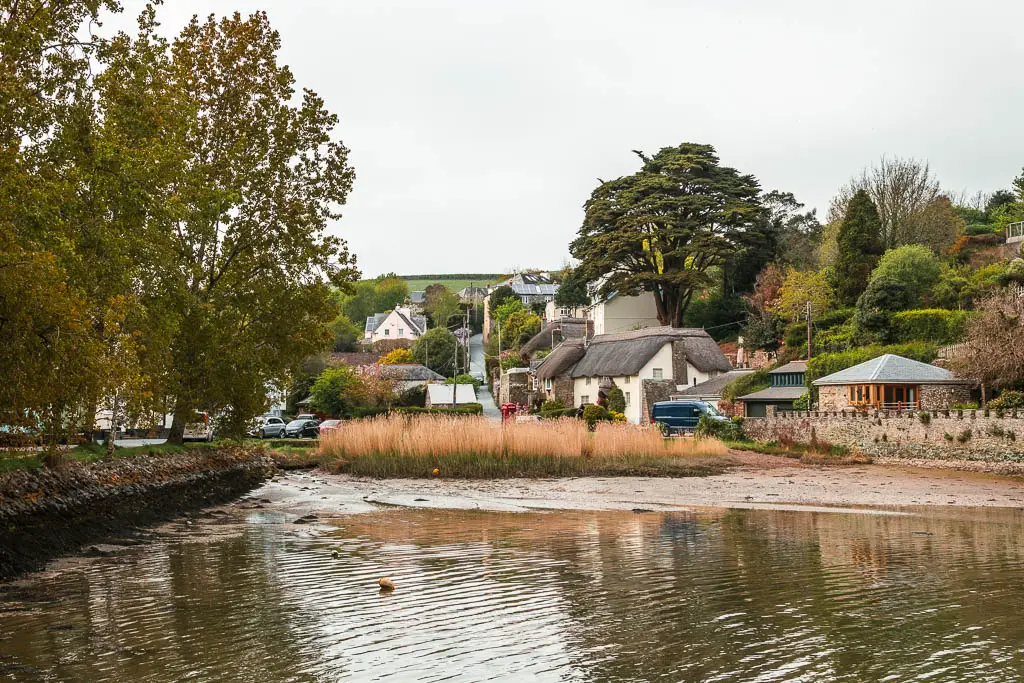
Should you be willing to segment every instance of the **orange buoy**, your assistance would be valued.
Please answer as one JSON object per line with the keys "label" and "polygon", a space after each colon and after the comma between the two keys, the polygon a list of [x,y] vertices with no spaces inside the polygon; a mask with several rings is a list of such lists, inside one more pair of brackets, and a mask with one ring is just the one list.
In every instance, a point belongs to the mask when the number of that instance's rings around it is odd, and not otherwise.
{"label": "orange buoy", "polygon": [[382,591],[391,591],[395,590],[395,585],[390,579],[386,577],[380,578],[378,583]]}
{"label": "orange buoy", "polygon": [[432,471],[433,476],[439,476],[440,472],[439,468],[434,468]]}

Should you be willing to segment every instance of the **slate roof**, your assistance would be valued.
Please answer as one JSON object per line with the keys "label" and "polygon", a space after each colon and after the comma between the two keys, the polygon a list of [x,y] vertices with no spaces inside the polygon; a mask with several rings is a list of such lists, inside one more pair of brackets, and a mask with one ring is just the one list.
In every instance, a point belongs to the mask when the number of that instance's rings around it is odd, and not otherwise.
{"label": "slate roof", "polygon": [[693,386],[688,387],[674,395],[700,397],[710,397],[714,396],[721,397],[724,387],[732,381],[740,377],[751,374],[754,370],[746,369],[739,369],[722,373],[706,381]]}
{"label": "slate roof", "polygon": [[389,364],[391,365],[380,365],[380,375],[385,378],[400,381],[438,381],[443,382],[445,377],[425,366],[420,364]]}
{"label": "slate roof", "polygon": [[521,296],[554,296],[559,286],[556,284],[526,284],[512,283],[511,288],[514,293]]}
{"label": "slate roof", "polygon": [[806,373],[807,365],[807,360],[801,360],[799,361],[793,361],[771,371],[767,374],[781,374]]}
{"label": "slate roof", "polygon": [[[431,405],[446,404],[450,405],[452,402],[453,385],[443,384],[427,384],[427,396],[428,400]],[[459,384],[458,387],[456,404],[476,403],[477,400],[473,384]]]}
{"label": "slate roof", "polygon": [[807,389],[801,385],[796,387],[772,387],[739,397],[736,399],[744,402],[755,401],[774,402],[791,401],[799,398],[807,393]]}
{"label": "slate roof", "polygon": [[351,366],[372,365],[377,363],[383,354],[375,352],[336,352],[331,354],[331,360],[332,364],[336,364],[343,363]]}
{"label": "slate roof", "polygon": [[589,345],[584,356],[571,370],[571,377],[602,376],[620,376],[635,375],[667,342],[682,341],[688,362],[701,372],[718,371],[725,372],[732,368],[715,341],[703,329],[689,328],[654,327],[611,334],[595,336]]}
{"label": "slate roof", "polygon": [[961,383],[965,382],[956,378],[949,370],[892,354],[887,354],[818,379],[812,383],[816,386],[878,383],[901,384],[940,384]]}
{"label": "slate roof", "polygon": [[389,314],[387,313],[378,313],[367,317],[365,325],[365,332],[372,333],[382,324]]}

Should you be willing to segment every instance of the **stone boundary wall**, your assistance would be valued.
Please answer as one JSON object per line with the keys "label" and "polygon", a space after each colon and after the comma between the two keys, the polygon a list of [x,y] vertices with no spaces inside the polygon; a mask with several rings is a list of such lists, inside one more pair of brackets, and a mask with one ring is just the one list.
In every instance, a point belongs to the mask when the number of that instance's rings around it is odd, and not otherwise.
{"label": "stone boundary wall", "polygon": [[61,467],[12,471],[0,476],[0,581],[9,580],[24,572],[40,568],[50,559],[60,555],[75,552],[84,546],[110,536],[130,536],[142,526],[166,521],[186,511],[230,501],[257,486],[276,472],[276,465],[261,448],[235,447],[203,448],[174,454],[138,455],[87,464],[71,462]]}
{"label": "stone boundary wall", "polygon": [[750,438],[762,441],[790,441],[807,444],[813,440],[852,447],[869,455],[911,459],[1005,461],[1024,461],[1024,411],[1009,411],[998,414],[994,411],[973,410],[925,411],[883,411],[866,412],[834,411],[780,412],[765,418],[747,418],[743,424],[744,433]]}

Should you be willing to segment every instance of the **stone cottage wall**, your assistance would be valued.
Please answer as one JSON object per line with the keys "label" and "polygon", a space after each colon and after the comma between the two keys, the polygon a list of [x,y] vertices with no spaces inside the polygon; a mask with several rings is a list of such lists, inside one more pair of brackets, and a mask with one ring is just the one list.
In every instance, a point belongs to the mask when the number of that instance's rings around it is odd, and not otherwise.
{"label": "stone cottage wall", "polygon": [[640,408],[640,423],[649,422],[652,407],[654,403],[664,401],[669,401],[672,395],[678,393],[675,380],[663,380],[643,379],[641,382],[641,394],[642,400]]}
{"label": "stone cottage wall", "polygon": [[[969,403],[971,399],[969,387],[964,384],[940,384],[930,385],[926,384],[919,387],[920,397],[920,406],[922,410],[943,410],[950,409],[953,405]],[[818,407],[824,411],[832,411],[853,410],[854,408],[849,401],[849,388],[845,385],[838,386],[825,386],[819,387]]]}
{"label": "stone cottage wall", "polygon": [[874,411],[863,413],[848,411],[819,411],[776,413],[764,418],[751,418],[744,421],[743,429],[749,438],[764,441],[789,440],[798,443],[809,443],[813,440],[852,447],[870,455],[909,458],[987,460],[992,461],[1024,459],[1024,412],[1010,411],[1001,417],[994,411],[937,411]]}

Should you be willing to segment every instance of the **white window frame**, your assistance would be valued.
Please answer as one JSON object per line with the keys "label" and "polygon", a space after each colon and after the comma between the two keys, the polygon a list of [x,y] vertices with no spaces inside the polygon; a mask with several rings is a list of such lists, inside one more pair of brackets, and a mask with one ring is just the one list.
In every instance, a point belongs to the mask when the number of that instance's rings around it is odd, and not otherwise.
{"label": "white window frame", "polygon": [[623,379],[623,384],[628,385],[630,384],[630,380],[631,380],[630,376],[625,376]]}
{"label": "white window frame", "polygon": [[548,379],[545,379],[545,390],[546,390],[550,391],[552,387],[552,381],[550,378],[546,378]]}
{"label": "white window frame", "polygon": [[652,368],[652,379],[657,380],[663,380],[664,378],[663,368]]}
{"label": "white window frame", "polygon": [[624,392],[624,405],[628,408],[631,404],[631,397],[630,392]]}
{"label": "white window frame", "polygon": [[585,405],[590,403],[590,399],[589,395],[581,395],[580,400],[580,406]]}
{"label": "white window frame", "polygon": [[398,328],[397,335],[397,336],[401,337],[404,336],[404,328]]}
{"label": "white window frame", "polygon": [[384,331],[384,336],[389,336],[390,330],[389,328],[385,328]]}
{"label": "white window frame", "polygon": [[591,377],[587,376],[585,379],[585,384],[586,386],[590,386],[591,384]]}

